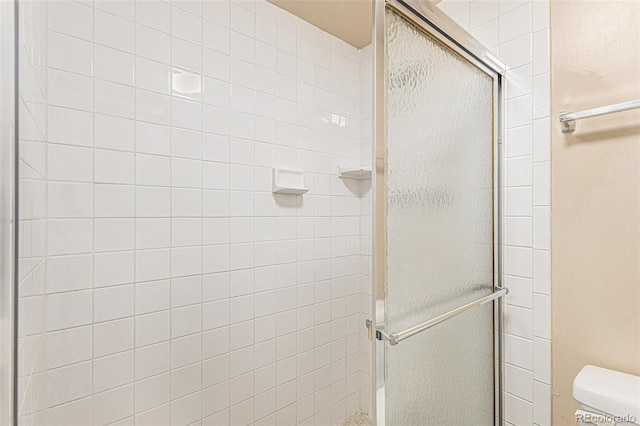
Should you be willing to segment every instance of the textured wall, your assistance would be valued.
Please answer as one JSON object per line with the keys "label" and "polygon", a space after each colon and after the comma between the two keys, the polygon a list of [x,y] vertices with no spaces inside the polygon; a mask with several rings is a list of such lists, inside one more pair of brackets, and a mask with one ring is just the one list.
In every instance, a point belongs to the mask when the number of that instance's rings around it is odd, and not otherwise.
{"label": "textured wall", "polygon": [[[636,110],[580,121],[574,134],[562,134],[557,119],[553,120],[552,132],[553,314],[553,401],[554,425],[575,425],[574,414],[577,404],[572,397],[572,381],[583,365],[590,364],[640,375],[640,228],[640,112]],[[562,111],[578,111],[640,98],[640,3],[636,1],[601,2],[551,1],[552,112],[555,119]]]}

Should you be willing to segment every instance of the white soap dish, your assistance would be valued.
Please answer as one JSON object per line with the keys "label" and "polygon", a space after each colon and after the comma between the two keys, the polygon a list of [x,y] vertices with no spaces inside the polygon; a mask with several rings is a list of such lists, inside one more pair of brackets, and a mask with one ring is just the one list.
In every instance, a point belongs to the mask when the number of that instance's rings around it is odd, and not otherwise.
{"label": "white soap dish", "polygon": [[345,167],[339,166],[339,177],[341,178],[358,179],[356,180],[370,179],[372,171],[370,167]]}
{"label": "white soap dish", "polygon": [[308,190],[304,184],[304,175],[303,171],[297,169],[277,168],[272,168],[272,192],[279,194],[292,194],[299,195],[307,192]]}

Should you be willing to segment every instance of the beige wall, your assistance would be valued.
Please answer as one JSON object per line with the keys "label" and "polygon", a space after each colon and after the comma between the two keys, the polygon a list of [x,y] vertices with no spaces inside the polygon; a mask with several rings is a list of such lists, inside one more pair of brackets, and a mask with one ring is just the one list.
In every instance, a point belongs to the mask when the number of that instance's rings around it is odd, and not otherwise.
{"label": "beige wall", "polygon": [[571,395],[573,378],[585,364],[591,364],[640,375],[640,109],[581,121],[575,133],[562,135],[557,118],[561,111],[576,111],[640,98],[640,1],[551,0],[552,189],[553,369],[553,425],[575,425],[573,414],[577,404]]}

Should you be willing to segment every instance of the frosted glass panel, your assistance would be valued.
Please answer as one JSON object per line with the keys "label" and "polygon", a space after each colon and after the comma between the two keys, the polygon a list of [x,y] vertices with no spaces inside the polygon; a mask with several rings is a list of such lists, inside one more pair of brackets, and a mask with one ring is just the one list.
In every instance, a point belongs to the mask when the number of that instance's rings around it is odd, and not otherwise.
{"label": "frosted glass panel", "polygon": [[[491,293],[493,286],[493,79],[445,46],[389,9],[386,18],[386,112],[387,116],[386,217],[386,324],[388,332],[398,332]],[[386,350],[386,416],[388,425],[493,425],[493,306],[488,304],[464,313]]]}

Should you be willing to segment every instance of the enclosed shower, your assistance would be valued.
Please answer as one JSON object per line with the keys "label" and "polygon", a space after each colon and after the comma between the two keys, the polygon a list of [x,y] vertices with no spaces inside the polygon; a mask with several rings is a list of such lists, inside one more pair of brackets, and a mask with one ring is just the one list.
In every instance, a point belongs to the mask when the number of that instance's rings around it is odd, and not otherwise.
{"label": "enclosed shower", "polygon": [[399,1],[360,2],[368,38],[349,38],[311,14],[295,12],[302,2],[255,0],[21,0],[1,3],[1,212],[2,425],[323,425],[515,424],[512,398],[505,386],[504,336],[519,334],[518,317],[508,317],[511,294],[509,275],[521,275],[504,235],[504,219],[512,214],[502,142],[505,128],[520,127],[505,114],[512,106],[505,91],[508,66],[488,40],[477,41],[451,11],[451,2]]}

